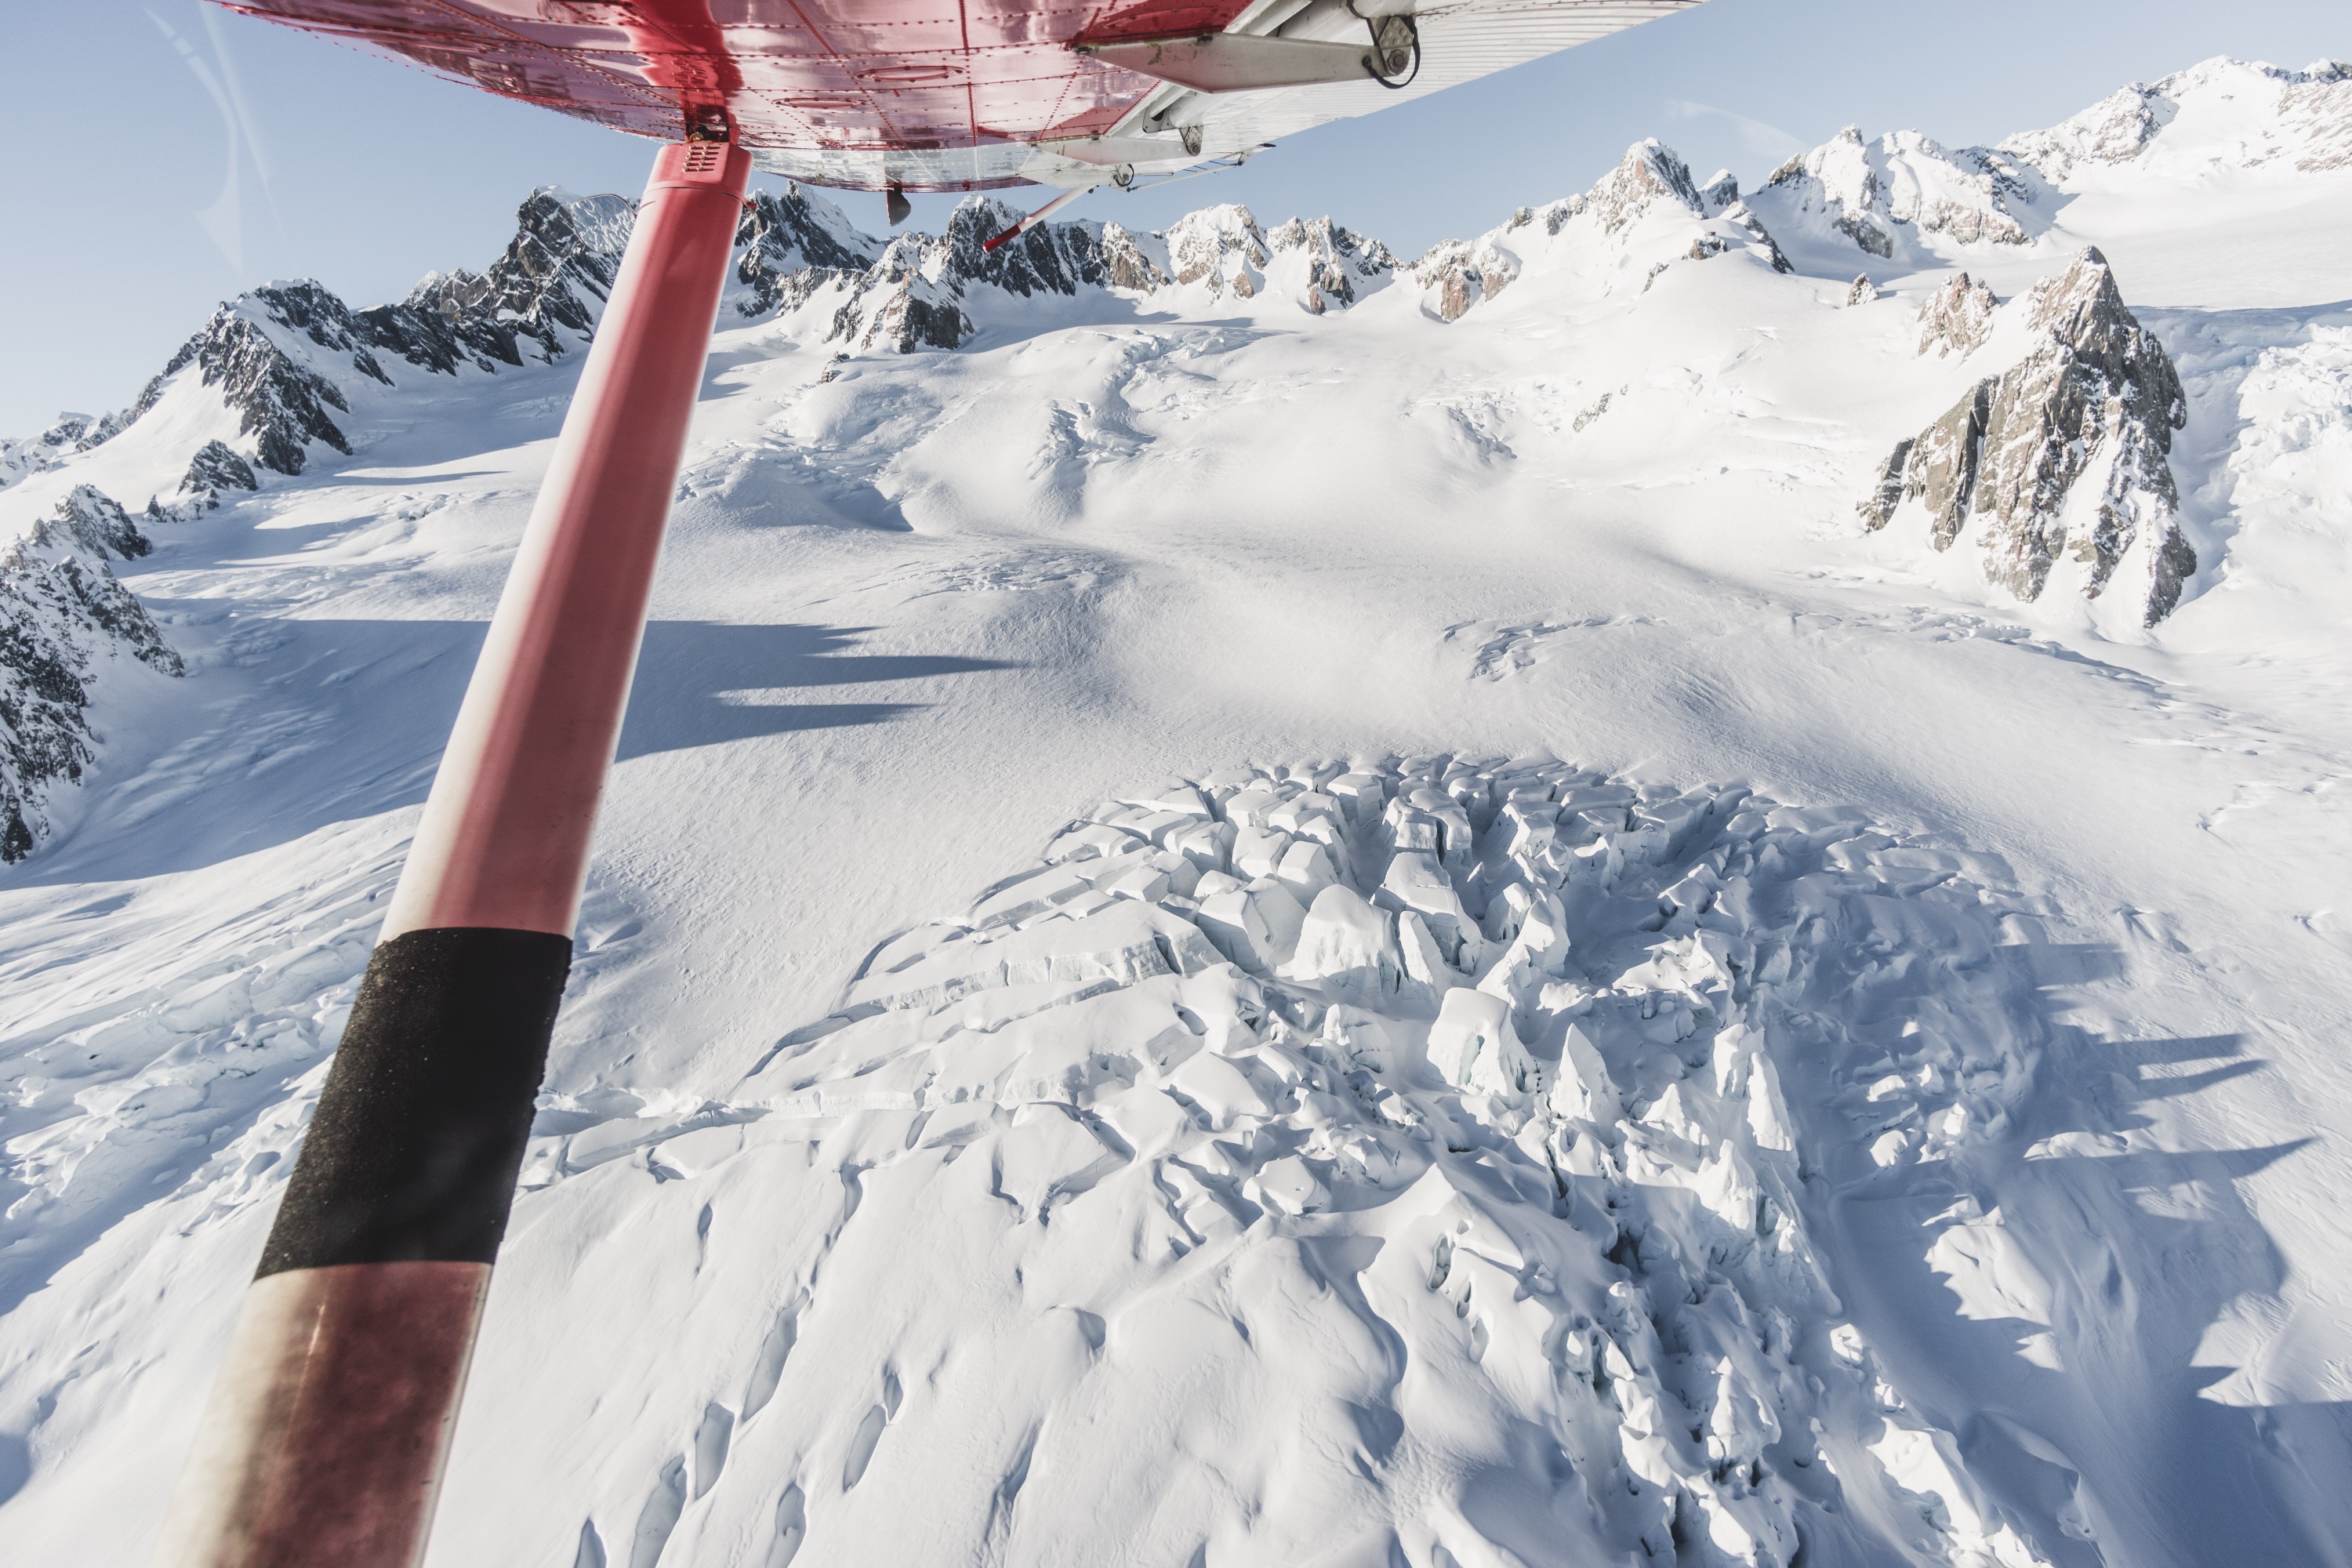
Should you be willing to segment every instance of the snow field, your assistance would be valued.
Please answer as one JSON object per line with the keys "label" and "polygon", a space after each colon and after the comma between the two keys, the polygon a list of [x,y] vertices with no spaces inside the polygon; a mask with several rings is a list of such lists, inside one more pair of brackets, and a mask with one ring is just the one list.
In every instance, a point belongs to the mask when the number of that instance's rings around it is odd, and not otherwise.
{"label": "snow field", "polygon": [[[837,1539],[890,1559],[1415,1563],[1794,1562],[1802,1541],[1831,1559],[2027,1564],[2038,1559],[1970,1480],[1954,1437],[1883,1382],[1807,1225],[1825,1195],[1801,1147],[1866,1146],[1841,1189],[2006,1135],[2037,1050],[1997,947],[2016,898],[1998,861],[1874,832],[1853,813],[1788,809],[1734,787],[1667,792],[1550,762],[1440,757],[1221,771],[1106,804],[970,909],[879,945],[830,1016],[785,1037],[723,1101],[628,1117],[557,1098],[542,1114],[486,1340],[478,1411],[628,1408],[575,1527],[551,1496],[495,1522],[465,1496],[472,1445],[522,1440],[494,1413],[463,1428],[451,1503],[480,1531],[465,1553],[542,1555],[577,1531],[576,1563],[783,1562]],[[512,1355],[507,1336],[595,1337],[574,1296],[655,1248],[668,1261],[646,1286],[677,1302],[709,1390],[583,1387],[576,1359]],[[1785,1074],[1829,1100],[1815,1126],[1781,1087]],[[1969,1283],[2011,1277],[1970,1260],[1948,1265]]]}
{"label": "snow field", "polygon": [[[1952,239],[1984,190],[1939,171],[1901,197],[1900,262],[1769,220],[1805,271],[1782,275],[1714,186],[1687,206],[1648,146],[1600,186],[1393,273],[1359,239],[1343,310],[1315,225],[1266,232],[1224,208],[1138,257],[1193,281],[1062,295],[948,276],[948,241],[881,247],[789,197],[716,336],[512,1239],[502,1262],[434,1563],[1141,1562],[1688,1563],[2172,1564],[2341,1563],[2347,1512],[2346,1017],[2346,416],[2338,173],[2150,174],[2111,160],[2017,208],[2034,243]],[[28,1562],[135,1561],[147,1547],[579,357],[378,384],[290,331],[270,342],[346,384],[340,454],[162,522],[134,572],[188,677],[105,672],[89,783],[54,795],[56,835],[0,887],[0,1537]],[[1912,523],[1868,535],[1853,517],[1894,446],[2029,352],[2018,300],[2092,236],[2179,370],[2189,412],[2170,455],[2200,573],[2156,628],[2104,620],[2069,581],[2022,605]],[[26,521],[82,481],[137,505],[239,418],[190,372],[123,434],[0,491],[0,526]],[[849,352],[835,318],[893,332],[953,295],[957,353]],[[1962,302],[1948,353],[1920,347],[1952,259],[2014,303]],[[1073,802],[1182,769],[1060,830]],[[1214,758],[1338,760],[1198,773]]]}

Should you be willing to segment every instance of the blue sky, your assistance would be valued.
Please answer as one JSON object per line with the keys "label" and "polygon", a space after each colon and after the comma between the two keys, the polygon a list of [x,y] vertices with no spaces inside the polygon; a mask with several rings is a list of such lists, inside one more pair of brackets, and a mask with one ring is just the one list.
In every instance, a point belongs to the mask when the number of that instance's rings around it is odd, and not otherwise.
{"label": "blue sky", "polygon": [[[510,235],[515,205],[536,184],[635,192],[650,159],[648,145],[187,0],[13,0],[0,7],[0,164],[9,221],[0,226],[0,434],[29,434],[63,407],[94,412],[125,404],[219,300],[269,278],[315,277],[361,306],[399,297],[425,270],[487,264]],[[1700,174],[1728,165],[1749,181],[1853,121],[1870,133],[1909,126],[1958,145],[2060,120],[2118,87],[2223,53],[2296,66],[2352,54],[2352,10],[2340,0],[1979,0],[1964,7],[1910,0],[1715,0],[1699,9],[1467,87],[1293,140],[1241,171],[1130,196],[1101,192],[1072,213],[1153,227],[1195,205],[1242,200],[1264,220],[1328,214],[1411,255],[1436,239],[1483,231],[1516,207],[1584,188],[1637,139],[1653,134],[1680,150]],[[840,197],[859,222],[881,230],[880,197],[849,192]],[[936,227],[945,203],[928,200],[914,221]]]}

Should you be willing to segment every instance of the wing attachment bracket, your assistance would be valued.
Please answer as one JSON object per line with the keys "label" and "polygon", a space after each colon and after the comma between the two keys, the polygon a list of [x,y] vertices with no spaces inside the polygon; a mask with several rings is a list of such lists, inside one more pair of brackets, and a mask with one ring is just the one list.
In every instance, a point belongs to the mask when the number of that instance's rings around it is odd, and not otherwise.
{"label": "wing attachment bracket", "polygon": [[1111,66],[1212,94],[1374,79],[1400,88],[1418,71],[1420,47],[1415,25],[1410,15],[1395,14],[1366,17],[1370,37],[1365,45],[1222,32],[1150,38],[1081,39],[1071,44],[1075,51]]}

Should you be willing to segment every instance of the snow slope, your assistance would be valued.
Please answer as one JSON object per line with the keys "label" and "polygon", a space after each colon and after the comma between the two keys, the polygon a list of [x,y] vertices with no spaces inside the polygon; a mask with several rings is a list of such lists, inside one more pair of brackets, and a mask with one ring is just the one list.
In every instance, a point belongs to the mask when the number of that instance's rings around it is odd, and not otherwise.
{"label": "snow slope", "polygon": [[[950,236],[883,243],[777,198],[722,312],[530,1154],[429,1561],[443,1565],[843,1563],[2082,1564],[2344,1563],[2352,1537],[2352,1247],[2342,1223],[2352,1104],[2346,604],[2352,569],[2352,250],[2278,251],[2263,225],[2179,225],[2179,179],[2263,181],[2273,212],[2341,213],[2337,170],[2083,161],[2042,177],[2115,212],[2111,281],[2179,384],[2178,429],[2123,383],[2198,563],[2169,615],[2119,614],[2062,567],[2032,600],[1986,574],[1976,512],[1943,551],[1923,514],[1867,526],[1889,457],[1984,382],[2085,353],[2040,301],[2105,297],[2076,230],[1915,238],[1887,259],[1776,199],[1698,184],[1652,143],[1600,184],[1408,266],[1348,231],[1213,208],[1159,237],[1061,225],[985,277]],[[0,524],[28,526],[76,482],[163,512],[121,574],[188,669],[100,680],[86,782],[53,792],[54,835],[0,881],[6,1207],[0,1218],[0,1529],[13,1563],[137,1561],[152,1534],[578,368],[570,351],[368,379],[344,349],[258,325],[351,405],[293,472],[172,502],[205,441],[260,458],[242,414],[192,374],[120,434],[0,489]],[[2298,113],[2335,79],[2210,65],[2137,93],[2165,139],[2196,127],[2197,80],[2269,84],[2232,135],[2321,147]],[[2077,474],[2049,516],[2114,493]]]}
{"label": "snow slope", "polygon": [[2297,71],[2217,58],[2150,84],[2132,84],[2055,128],[2011,136],[1994,148],[1948,149],[1916,132],[1896,132],[1866,143],[1854,129],[1782,167],[1751,200],[1785,245],[1814,265],[1861,263],[1900,274],[1967,257],[2006,294],[2047,268],[2049,257],[2095,244],[2117,262],[2129,297],[2141,303],[2221,308],[2280,307],[2323,302],[2310,292],[2336,276],[2352,233],[2352,68],[2328,60]]}

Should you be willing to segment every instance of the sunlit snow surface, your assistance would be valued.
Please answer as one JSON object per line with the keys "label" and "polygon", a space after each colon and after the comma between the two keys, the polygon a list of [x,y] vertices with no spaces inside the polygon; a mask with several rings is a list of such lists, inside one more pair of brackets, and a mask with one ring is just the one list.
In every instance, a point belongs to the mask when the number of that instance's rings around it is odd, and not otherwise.
{"label": "sunlit snow surface", "polygon": [[[722,330],[698,416],[543,1102],[429,1560],[436,1564],[1169,1563],[2325,1564],[2352,1542],[2352,1267],[2347,595],[2352,595],[2352,272],[2339,249],[2279,265],[2268,219],[2220,267],[2229,224],[2165,195],[2115,258],[2122,291],[2177,360],[2191,407],[2173,457],[2200,574],[2156,631],[2109,630],[2072,594],[2019,606],[1911,533],[1863,534],[1853,511],[1886,452],[1994,366],[1916,353],[1929,270],[1845,309],[1861,255],[1790,277],[1664,228],[1540,256],[1451,324],[1403,278],[1347,311],[1311,317],[1287,294],[978,301],[966,350],[836,362],[818,314]],[[151,1541],[570,390],[576,362],[354,399],[355,456],[182,524],[126,573],[193,671],[107,676],[98,772],[52,802],[58,835],[0,886],[7,1194],[0,1254],[0,1538],[10,1563],[136,1563]],[[219,416],[185,398],[54,478],[142,501]],[[1979,263],[2005,296],[2064,259],[2004,250]],[[2312,185],[2310,225],[2352,211],[2333,174]],[[2133,269],[2176,257],[2145,309]]]}

